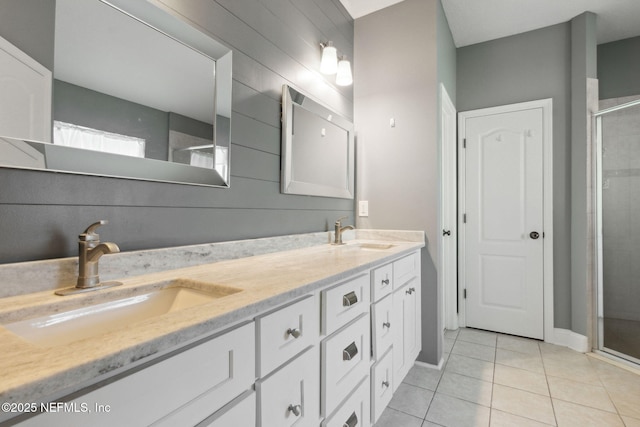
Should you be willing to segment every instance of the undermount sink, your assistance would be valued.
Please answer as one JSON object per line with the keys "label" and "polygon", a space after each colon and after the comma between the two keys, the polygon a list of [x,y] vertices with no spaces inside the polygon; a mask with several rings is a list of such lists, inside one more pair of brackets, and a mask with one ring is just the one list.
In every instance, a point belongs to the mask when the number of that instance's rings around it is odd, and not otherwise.
{"label": "undermount sink", "polygon": [[396,245],[389,243],[359,243],[358,245],[361,249],[370,250],[384,250],[389,249],[394,247]]}
{"label": "undermount sink", "polygon": [[134,323],[150,319],[165,314],[182,310],[207,303],[241,291],[240,289],[183,279],[177,279],[161,283],[159,288],[153,285],[137,288],[133,293],[113,292],[114,299],[106,300],[97,292],[92,295],[87,295],[85,306],[68,310],[61,309],[54,303],[48,307],[49,314],[2,325],[3,327],[27,341],[40,346],[53,346],[62,345],[130,327]]}

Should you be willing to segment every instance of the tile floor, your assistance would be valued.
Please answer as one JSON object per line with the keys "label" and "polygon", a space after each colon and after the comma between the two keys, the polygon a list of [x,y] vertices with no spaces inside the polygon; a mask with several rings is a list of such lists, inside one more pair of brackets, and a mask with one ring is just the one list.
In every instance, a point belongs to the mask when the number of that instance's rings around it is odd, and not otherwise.
{"label": "tile floor", "polygon": [[431,427],[435,426],[460,427],[490,426],[497,427],[559,426],[598,427],[613,426],[640,427],[640,375],[566,348],[528,339],[470,329],[461,329],[457,331],[446,331],[444,348],[445,367],[441,370],[414,366],[396,392],[389,406],[374,427]]}

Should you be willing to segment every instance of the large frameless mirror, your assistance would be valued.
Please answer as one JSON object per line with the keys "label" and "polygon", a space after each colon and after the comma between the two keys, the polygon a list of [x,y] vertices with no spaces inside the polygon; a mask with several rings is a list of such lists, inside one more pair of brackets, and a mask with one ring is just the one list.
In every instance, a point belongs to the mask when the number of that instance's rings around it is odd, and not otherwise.
{"label": "large frameless mirror", "polygon": [[[85,174],[225,187],[229,186],[230,125],[231,109],[231,51],[184,21],[159,0],[56,0],[55,53],[53,80],[51,135],[45,134],[42,141],[33,141],[27,136],[0,133],[0,165]],[[19,160],[22,153],[26,153],[24,164]]]}

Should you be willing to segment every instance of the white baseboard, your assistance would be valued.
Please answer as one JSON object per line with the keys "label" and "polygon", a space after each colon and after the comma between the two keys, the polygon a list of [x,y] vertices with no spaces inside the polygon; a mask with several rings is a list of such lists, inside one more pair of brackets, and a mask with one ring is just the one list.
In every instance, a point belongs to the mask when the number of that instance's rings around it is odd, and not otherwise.
{"label": "white baseboard", "polygon": [[430,369],[434,369],[441,370],[444,365],[444,358],[441,358],[438,364],[439,365],[430,364],[416,360],[414,363],[415,365],[425,367]]}
{"label": "white baseboard", "polygon": [[570,348],[576,351],[584,353],[591,351],[588,344],[588,338],[585,336],[574,332],[570,330],[558,328],[554,328],[554,335],[551,340],[544,340],[553,344],[565,346]]}

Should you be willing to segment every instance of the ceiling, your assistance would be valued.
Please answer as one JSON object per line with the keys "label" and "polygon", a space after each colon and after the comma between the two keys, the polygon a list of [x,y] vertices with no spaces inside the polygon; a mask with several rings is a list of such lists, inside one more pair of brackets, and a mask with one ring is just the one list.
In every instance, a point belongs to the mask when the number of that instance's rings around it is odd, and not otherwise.
{"label": "ceiling", "polygon": [[[640,1],[636,0],[441,0],[457,47],[465,46],[528,31],[568,21],[574,17],[586,11],[591,11],[598,15],[597,24],[597,39],[600,44],[640,35]],[[348,11],[355,19],[402,1],[403,0],[340,0]]]}

